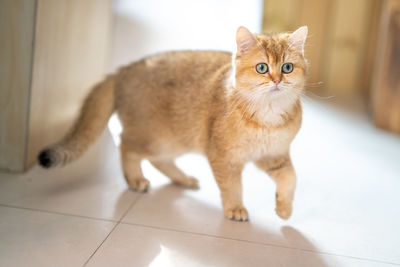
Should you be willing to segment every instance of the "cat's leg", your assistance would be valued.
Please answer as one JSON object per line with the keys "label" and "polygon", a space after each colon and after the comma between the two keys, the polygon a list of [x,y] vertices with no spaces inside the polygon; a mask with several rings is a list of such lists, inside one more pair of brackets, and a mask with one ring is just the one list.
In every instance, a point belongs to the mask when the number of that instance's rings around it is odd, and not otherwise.
{"label": "cat's leg", "polygon": [[231,220],[242,221],[248,221],[248,213],[246,209],[243,205],[242,198],[242,192],[241,173],[243,168],[243,164],[234,164],[228,160],[224,160],[218,159],[214,160],[209,157],[211,168],[212,166],[213,173],[217,183],[220,190],[224,212],[225,216]]}
{"label": "cat's leg", "polygon": [[149,190],[150,184],[148,180],[144,178],[141,168],[140,164],[143,157],[136,153],[132,149],[128,149],[126,145],[122,142],[120,147],[122,163],[123,170],[125,178],[127,182],[131,189],[136,190],[134,191],[145,192]]}
{"label": "cat's leg", "polygon": [[268,173],[271,178],[275,181],[277,187],[276,190],[276,211],[279,216],[283,219],[287,220],[291,216],[292,210],[292,205],[296,183],[296,175],[290,157],[287,155],[283,156],[277,157],[269,157],[263,158],[256,162],[257,166]]}
{"label": "cat's leg", "polygon": [[170,178],[172,182],[178,185],[190,188],[198,188],[198,181],[197,179],[193,177],[189,177],[178,168],[175,164],[173,159],[152,159],[150,161],[154,167],[155,167],[169,178]]}

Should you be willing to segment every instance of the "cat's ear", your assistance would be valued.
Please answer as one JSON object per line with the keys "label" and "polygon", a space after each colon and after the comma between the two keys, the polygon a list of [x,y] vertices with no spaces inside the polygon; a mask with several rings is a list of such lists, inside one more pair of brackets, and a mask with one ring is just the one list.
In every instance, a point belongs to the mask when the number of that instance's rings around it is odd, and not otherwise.
{"label": "cat's ear", "polygon": [[288,39],[292,47],[296,48],[299,51],[303,54],[304,54],[304,47],[308,32],[308,28],[307,26],[303,26],[299,28],[290,35]]}
{"label": "cat's ear", "polygon": [[241,55],[252,48],[256,43],[257,41],[254,35],[246,28],[242,26],[240,27],[239,27],[236,34],[237,52],[238,55]]}

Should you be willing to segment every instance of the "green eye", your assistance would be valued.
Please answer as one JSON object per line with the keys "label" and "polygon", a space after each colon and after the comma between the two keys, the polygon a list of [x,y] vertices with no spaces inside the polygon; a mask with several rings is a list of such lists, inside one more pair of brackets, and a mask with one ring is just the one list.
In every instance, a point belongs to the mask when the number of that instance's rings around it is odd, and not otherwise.
{"label": "green eye", "polygon": [[293,64],[291,63],[286,63],[282,65],[282,72],[286,74],[291,73],[293,70]]}
{"label": "green eye", "polygon": [[261,74],[264,74],[268,72],[268,65],[265,63],[260,63],[256,65],[256,71]]}

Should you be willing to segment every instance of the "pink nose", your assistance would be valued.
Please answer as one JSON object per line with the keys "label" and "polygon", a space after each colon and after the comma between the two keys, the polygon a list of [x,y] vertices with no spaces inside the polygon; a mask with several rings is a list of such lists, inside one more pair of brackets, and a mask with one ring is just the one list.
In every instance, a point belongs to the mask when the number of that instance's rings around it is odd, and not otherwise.
{"label": "pink nose", "polygon": [[278,80],[274,80],[276,81],[272,81],[277,85],[281,82]]}

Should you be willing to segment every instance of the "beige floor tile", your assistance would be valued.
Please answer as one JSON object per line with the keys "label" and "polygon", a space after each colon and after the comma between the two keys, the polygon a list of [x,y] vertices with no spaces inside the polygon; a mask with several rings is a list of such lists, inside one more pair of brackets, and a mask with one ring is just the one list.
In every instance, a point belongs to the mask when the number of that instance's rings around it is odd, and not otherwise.
{"label": "beige floor tile", "polygon": [[119,220],[129,207],[140,195],[132,192],[128,190],[121,170],[118,151],[113,142],[110,134],[107,130],[102,137],[96,143],[83,157],[67,166],[46,170],[36,166],[28,172],[24,174],[12,174],[0,173],[0,204],[28,208],[85,216],[99,218],[115,220]]}
{"label": "beige floor tile", "polygon": [[100,221],[82,218],[21,209],[9,208],[0,206],[0,266],[9,267],[21,267],[25,266],[40,267],[51,267],[56,266],[61,267],[82,266],[106,237],[115,225],[115,222]]}
{"label": "beige floor tile", "polygon": [[188,173],[200,178],[201,189],[197,191],[184,190],[166,184],[168,180],[144,163],[146,176],[152,181],[153,188],[149,194],[143,196],[128,213],[123,221],[132,223],[238,239],[318,251],[395,263],[400,264],[400,255],[397,250],[400,245],[400,217],[396,203],[400,202],[398,191],[400,187],[400,142],[399,138],[375,129],[360,118],[344,115],[332,108],[310,101],[305,108],[303,129],[293,145],[293,160],[298,173],[298,185],[293,216],[287,223],[279,219],[274,212],[274,185],[267,176],[250,164],[244,171],[244,201],[250,213],[250,223],[238,223],[229,221],[223,218],[218,190],[205,159],[199,156],[189,155],[178,160],[179,165]]}
{"label": "beige floor tile", "polygon": [[382,266],[391,266],[382,263],[314,253],[295,249],[289,249],[280,247],[266,246],[258,244],[185,233],[120,224],[88,263],[87,267],[131,266],[169,267],[190,266],[216,266],[220,267],[227,266],[231,267],[236,266],[296,266],[300,267],[347,266],[361,266],[365,267]]}

